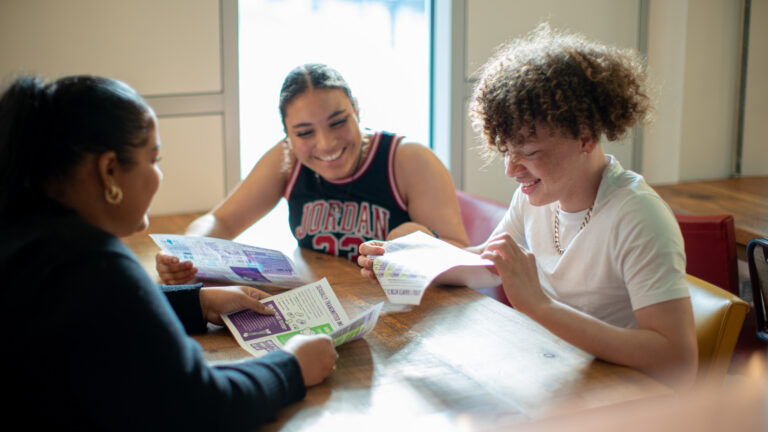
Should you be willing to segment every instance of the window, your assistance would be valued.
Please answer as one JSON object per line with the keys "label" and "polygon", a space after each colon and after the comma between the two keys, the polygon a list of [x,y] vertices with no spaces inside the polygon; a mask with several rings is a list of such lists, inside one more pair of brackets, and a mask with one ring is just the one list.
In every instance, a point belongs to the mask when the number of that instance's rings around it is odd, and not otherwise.
{"label": "window", "polygon": [[[284,137],[278,106],[279,92],[284,77],[293,67],[306,63],[324,63],[338,70],[348,82],[359,104],[361,126],[376,130],[385,130],[405,135],[407,140],[428,144],[430,135],[430,32],[427,0],[238,0],[238,16],[240,147],[240,178],[244,178],[263,154]],[[287,228],[288,212],[286,202],[282,199],[277,208],[244,234],[249,243],[273,247],[280,245],[296,245]]]}
{"label": "window", "polygon": [[239,0],[239,58],[241,178],[245,177],[259,158],[284,136],[278,110],[278,97],[283,78],[295,66],[310,62],[324,63],[338,70],[348,82],[359,102],[362,126],[376,130],[383,129],[403,135],[409,140],[429,144],[429,70],[430,48],[428,13],[425,0]]}

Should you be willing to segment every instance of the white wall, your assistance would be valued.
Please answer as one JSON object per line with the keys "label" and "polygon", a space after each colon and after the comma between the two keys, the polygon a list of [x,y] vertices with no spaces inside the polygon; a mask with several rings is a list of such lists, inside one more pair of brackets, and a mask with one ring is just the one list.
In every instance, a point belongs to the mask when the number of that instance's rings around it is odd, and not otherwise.
{"label": "white wall", "polygon": [[[223,92],[220,1],[216,0],[2,0],[0,4],[0,77],[6,83],[19,73],[32,73],[51,79],[70,74],[91,74],[107,76],[125,81],[148,99],[159,115],[163,160],[160,167],[165,171],[166,178],[152,206],[152,214],[208,210],[225,195],[225,183],[223,109],[207,109],[206,95],[219,95]],[[185,106],[191,100],[202,101],[203,108]],[[204,112],[189,116],[196,111]]]}
{"label": "white wall", "polygon": [[680,166],[683,108],[683,91],[685,80],[685,60],[687,16],[687,1],[652,1],[648,21],[653,25],[648,34],[648,74],[653,83],[656,105],[655,120],[645,128],[643,147],[643,174],[647,180],[656,183],[675,183],[680,177]]}
{"label": "white wall", "polygon": [[[643,173],[650,184],[660,184],[729,177],[733,172],[737,127],[738,93],[742,2],[731,0],[651,0],[650,7],[648,61],[650,71],[656,79],[660,91],[656,122],[646,129],[643,151]],[[768,96],[768,56],[765,49],[768,38],[766,29],[768,0],[753,0],[752,37],[750,44],[750,74],[747,80],[748,88],[742,175],[768,174],[768,146],[764,145],[762,130],[757,130],[768,118],[768,109],[765,101]]]}
{"label": "white wall", "polygon": [[[169,116],[159,118],[159,126],[162,142],[162,159],[159,163],[164,179],[153,202],[151,210],[153,215],[178,213],[180,211],[208,210],[222,199],[224,172],[224,157],[222,135],[222,115],[206,115],[204,116]],[[170,140],[172,144],[166,144]]]}
{"label": "white wall", "polygon": [[768,0],[752,0],[751,21],[749,41],[749,52],[746,83],[747,89],[745,104],[744,133],[743,139],[742,170],[742,175],[768,175],[768,139],[766,139],[765,127],[768,120]]}
{"label": "white wall", "polygon": [[130,0],[5,0],[0,3],[0,75],[4,77],[17,71],[39,73],[51,78],[71,74],[88,73],[106,76],[126,81],[144,95],[213,92],[221,90],[221,80],[219,56],[219,5],[217,0]]}
{"label": "white wall", "polygon": [[739,38],[741,14],[741,2],[730,0],[688,0],[688,7],[684,81],[680,169],[679,181],[683,181],[729,177],[732,172],[737,125],[738,80],[739,74]]}

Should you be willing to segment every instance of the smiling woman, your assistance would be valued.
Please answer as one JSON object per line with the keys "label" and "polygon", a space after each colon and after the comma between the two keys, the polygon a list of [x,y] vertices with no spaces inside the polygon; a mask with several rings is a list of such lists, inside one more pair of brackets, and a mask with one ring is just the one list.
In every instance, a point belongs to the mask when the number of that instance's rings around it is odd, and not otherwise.
{"label": "smiling woman", "polygon": [[328,180],[335,180],[350,176],[356,171],[368,147],[363,145],[362,133],[358,124],[359,112],[350,89],[340,74],[335,70],[317,65],[308,65],[293,69],[286,78],[281,89],[279,106],[286,138],[286,166],[293,165],[291,153],[304,165]]}
{"label": "smiling woman", "polygon": [[[186,233],[231,239],[265,216],[283,196],[288,201],[290,228],[300,246],[357,261],[359,245],[370,240],[387,240],[419,230],[432,235],[437,232],[442,239],[464,246],[468,243],[459,212],[458,202],[450,175],[442,164],[428,148],[418,143],[405,143],[402,136],[383,131],[361,130],[358,119],[359,110],[351,90],[339,72],[323,64],[306,64],[295,68],[286,77],[281,89],[279,107],[286,136],[262,157],[245,180],[217,207],[191,224]],[[182,262],[161,253],[156,256],[158,274],[167,283],[184,283],[194,278],[196,270],[190,262]]]}

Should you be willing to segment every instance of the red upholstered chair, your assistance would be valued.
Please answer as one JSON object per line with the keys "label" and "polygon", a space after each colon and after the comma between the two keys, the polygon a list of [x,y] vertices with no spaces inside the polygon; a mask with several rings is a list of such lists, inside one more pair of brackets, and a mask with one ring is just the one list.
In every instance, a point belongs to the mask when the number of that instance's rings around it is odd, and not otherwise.
{"label": "red upholstered chair", "polygon": [[[733,218],[729,215],[684,215],[676,214],[684,238],[687,261],[686,272],[726,291],[737,298],[740,296],[734,223]],[[759,332],[755,332],[756,319],[750,315],[761,313],[760,303],[756,302],[754,307],[746,307],[746,319],[738,319],[738,314],[733,316],[731,330],[721,327],[728,331],[738,330],[735,348],[727,349],[729,342],[725,345],[721,357],[724,361],[734,356],[736,364],[743,363],[754,351],[765,348],[765,343],[758,338]],[[697,314],[696,296],[691,288],[691,295],[698,332],[701,326]],[[728,369],[721,364],[717,369],[722,370]],[[724,341],[731,341],[728,336]],[[702,342],[700,337],[700,352]]]}
{"label": "red upholstered chair", "polygon": [[739,295],[739,286],[734,221],[732,215],[691,215],[675,214],[683,235],[687,262],[686,273],[697,277],[721,288],[737,296]]}
{"label": "red upholstered chair", "polygon": [[[508,206],[456,189],[463,224],[468,236],[471,245],[477,245],[482,243],[487,239],[504,215]],[[476,290],[507,305],[510,305],[501,286],[490,288]]]}
{"label": "red upholstered chair", "polygon": [[456,191],[461,213],[462,221],[468,236],[471,245],[475,245],[483,243],[493,231],[503,217],[507,209],[507,206],[460,190]]}

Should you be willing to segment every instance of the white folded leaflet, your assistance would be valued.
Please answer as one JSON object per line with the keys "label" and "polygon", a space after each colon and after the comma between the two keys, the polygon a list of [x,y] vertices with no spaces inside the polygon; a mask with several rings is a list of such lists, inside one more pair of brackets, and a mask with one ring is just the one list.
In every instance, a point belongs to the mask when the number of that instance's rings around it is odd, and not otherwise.
{"label": "white folded leaflet", "polygon": [[292,288],[306,283],[306,278],[299,274],[293,261],[280,251],[252,246],[216,238],[167,234],[149,234],[155,243],[167,254],[177,257],[182,261],[191,260],[198,270],[197,277],[202,280],[249,285],[272,285],[285,288]]}
{"label": "white folded leaflet", "polygon": [[292,337],[298,334],[329,334],[335,346],[361,338],[371,332],[374,328],[384,303],[378,303],[350,321],[328,282],[324,279],[262,300],[263,304],[277,311],[275,315],[260,315],[250,309],[223,315],[222,319],[241,347],[254,356],[259,356],[271,351],[279,349]]}
{"label": "white folded leaflet", "polygon": [[385,254],[374,258],[373,270],[389,301],[394,303],[418,305],[427,287],[432,283],[438,284],[466,286],[478,289],[496,286],[501,283],[500,278],[486,269],[494,263],[475,254],[428,235],[419,231],[385,243]]}

